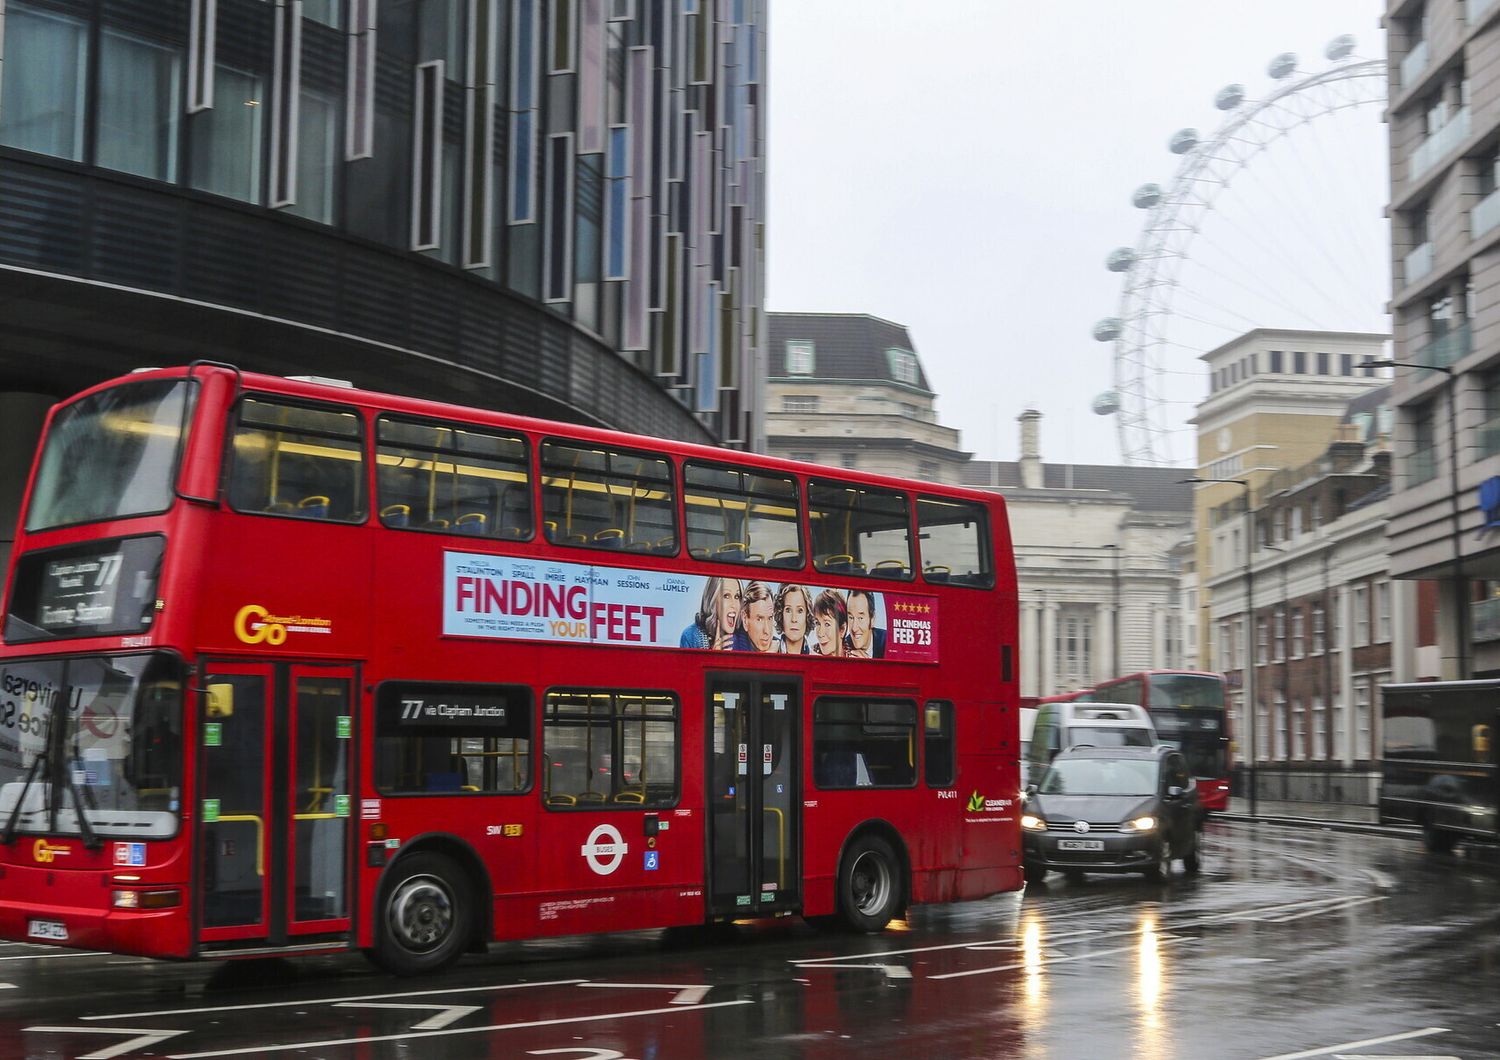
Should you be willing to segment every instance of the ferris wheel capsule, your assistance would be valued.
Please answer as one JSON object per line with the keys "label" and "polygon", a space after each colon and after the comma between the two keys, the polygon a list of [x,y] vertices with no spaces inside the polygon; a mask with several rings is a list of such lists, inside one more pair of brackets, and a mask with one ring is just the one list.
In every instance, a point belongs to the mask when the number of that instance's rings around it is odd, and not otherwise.
{"label": "ferris wheel capsule", "polygon": [[1190,128],[1184,128],[1173,134],[1169,141],[1169,149],[1173,154],[1182,155],[1187,153],[1195,148],[1199,142],[1199,136],[1197,130]]}
{"label": "ferris wheel capsule", "polygon": [[1106,259],[1106,268],[1112,272],[1119,273],[1128,271],[1135,263],[1137,259],[1136,252],[1130,247],[1119,247],[1109,253]]}
{"label": "ferris wheel capsule", "polygon": [[1214,101],[1216,108],[1222,111],[1228,111],[1236,109],[1245,101],[1245,87],[1237,83],[1226,86],[1217,93]]}
{"label": "ferris wheel capsule", "polygon": [[1287,52],[1277,56],[1270,62],[1267,72],[1270,77],[1277,80],[1283,80],[1295,72],[1298,62],[1297,56],[1293,53]]}
{"label": "ferris wheel capsule", "polygon": [[1142,209],[1151,209],[1158,205],[1163,199],[1163,193],[1161,187],[1154,183],[1148,183],[1141,186],[1133,193],[1132,202],[1135,207]]}
{"label": "ferris wheel capsule", "polygon": [[1093,401],[1091,407],[1094,413],[1101,416],[1110,416],[1120,411],[1121,405],[1118,393],[1112,389],[1098,395]]}
{"label": "ferris wheel capsule", "polygon": [[1331,61],[1339,61],[1348,57],[1352,54],[1356,46],[1356,38],[1350,34],[1343,34],[1333,39],[1325,48],[1325,57]]}
{"label": "ferris wheel capsule", "polygon": [[1093,339],[1102,342],[1112,342],[1119,337],[1123,329],[1122,321],[1117,317],[1110,317],[1102,319],[1095,324],[1092,331]]}

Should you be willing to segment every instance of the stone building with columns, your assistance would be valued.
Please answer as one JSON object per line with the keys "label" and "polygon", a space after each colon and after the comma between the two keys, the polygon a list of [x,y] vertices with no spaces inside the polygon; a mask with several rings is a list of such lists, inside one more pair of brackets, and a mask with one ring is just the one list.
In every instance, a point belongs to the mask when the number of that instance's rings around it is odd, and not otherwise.
{"label": "stone building with columns", "polygon": [[963,485],[1000,491],[1007,499],[1021,594],[1022,696],[1043,696],[1083,688],[1106,678],[1140,670],[1184,667],[1185,626],[1180,585],[1182,551],[1178,546],[1192,525],[1192,487],[1181,482],[1191,474],[1183,469],[1047,463],[1042,460],[1040,439],[1041,413],[1031,408],[1020,415],[1021,457],[1019,461],[973,461],[963,470]]}

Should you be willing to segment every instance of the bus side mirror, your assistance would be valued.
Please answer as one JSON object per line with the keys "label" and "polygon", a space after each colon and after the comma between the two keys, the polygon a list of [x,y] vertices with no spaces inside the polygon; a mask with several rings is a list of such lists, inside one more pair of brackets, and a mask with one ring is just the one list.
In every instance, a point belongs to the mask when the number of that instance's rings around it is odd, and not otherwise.
{"label": "bus side mirror", "polygon": [[210,718],[222,718],[231,717],[234,712],[234,689],[231,683],[215,683],[207,686],[207,695],[206,716]]}

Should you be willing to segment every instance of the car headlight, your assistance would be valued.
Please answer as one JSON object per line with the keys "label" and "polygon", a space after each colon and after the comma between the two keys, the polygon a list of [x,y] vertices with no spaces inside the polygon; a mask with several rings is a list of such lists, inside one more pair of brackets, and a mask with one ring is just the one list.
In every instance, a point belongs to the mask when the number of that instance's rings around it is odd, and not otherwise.
{"label": "car headlight", "polygon": [[1046,830],[1046,824],[1045,820],[1033,814],[1023,814],[1021,818],[1021,825],[1023,829],[1032,830]]}
{"label": "car headlight", "polygon": [[1155,830],[1158,821],[1152,816],[1143,816],[1124,822],[1121,826],[1121,830],[1125,832],[1149,832]]}

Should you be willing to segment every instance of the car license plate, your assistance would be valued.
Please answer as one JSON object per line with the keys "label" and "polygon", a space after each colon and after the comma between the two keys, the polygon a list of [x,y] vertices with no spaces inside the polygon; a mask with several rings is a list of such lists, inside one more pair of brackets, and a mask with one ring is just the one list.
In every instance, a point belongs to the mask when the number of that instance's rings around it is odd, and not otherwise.
{"label": "car license plate", "polygon": [[68,932],[65,924],[57,921],[32,919],[28,924],[28,937],[54,941],[68,941]]}
{"label": "car license plate", "polygon": [[1105,848],[1103,841],[1095,839],[1059,839],[1058,844],[1059,850],[1078,851],[1101,851]]}

